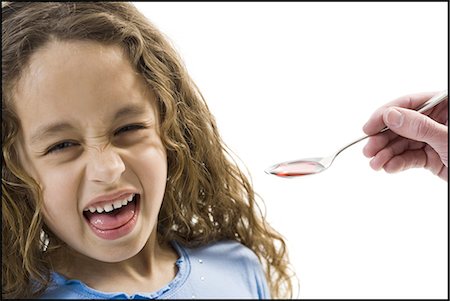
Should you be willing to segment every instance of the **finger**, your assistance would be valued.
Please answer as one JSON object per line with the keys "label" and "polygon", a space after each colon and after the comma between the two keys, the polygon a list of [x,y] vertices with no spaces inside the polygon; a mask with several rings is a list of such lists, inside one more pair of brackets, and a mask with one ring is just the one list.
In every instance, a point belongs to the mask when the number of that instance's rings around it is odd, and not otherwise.
{"label": "finger", "polygon": [[417,150],[410,150],[403,153],[401,155],[395,156],[384,165],[383,168],[387,173],[393,173],[401,171],[412,168],[421,168],[423,167],[429,170],[434,174],[440,177],[445,180],[447,180],[448,176],[447,172],[448,168],[444,165],[442,163],[439,156],[434,149],[427,145],[423,149]]}
{"label": "finger", "polygon": [[448,112],[449,114],[448,105],[448,99],[447,99],[432,109],[432,111],[426,114],[428,116],[440,123],[448,126]]}
{"label": "finger", "polygon": [[398,172],[412,168],[425,167],[427,160],[427,156],[425,152],[421,149],[419,150],[410,150],[403,153],[401,155],[395,156],[387,162],[383,167],[384,170],[389,173],[394,173]]}
{"label": "finger", "polygon": [[382,149],[388,145],[390,141],[399,136],[391,131],[387,131],[370,137],[369,138],[367,144],[365,145],[363,149],[363,153],[366,157],[370,158],[374,156]]}
{"label": "finger", "polygon": [[440,172],[437,173],[438,176],[444,180],[448,182],[448,167],[444,166],[443,167]]}
{"label": "finger", "polygon": [[400,97],[392,101],[387,103],[375,111],[363,127],[363,131],[368,135],[373,135],[379,132],[385,125],[383,118],[383,114],[386,109],[392,106],[407,108],[415,108],[422,104],[428,100],[438,92],[425,92],[423,93],[419,93],[412,95],[408,95]]}
{"label": "finger", "polygon": [[379,151],[370,162],[370,166],[375,170],[379,170],[384,167],[384,165],[388,162],[394,157],[401,154],[407,150],[416,150],[424,147],[424,143],[410,140],[408,139],[401,138],[394,141],[386,147]]}
{"label": "finger", "polygon": [[427,162],[425,166],[425,168],[429,169],[430,170],[435,174],[439,174],[439,173],[443,167],[443,163],[439,155],[431,146],[427,145],[423,148],[427,156]]}
{"label": "finger", "polygon": [[445,159],[448,163],[448,127],[435,121],[429,117],[415,111],[396,107],[392,107],[387,109],[383,115],[383,119],[388,126],[390,130],[402,136],[410,139],[424,142],[428,144],[438,152],[444,160]]}

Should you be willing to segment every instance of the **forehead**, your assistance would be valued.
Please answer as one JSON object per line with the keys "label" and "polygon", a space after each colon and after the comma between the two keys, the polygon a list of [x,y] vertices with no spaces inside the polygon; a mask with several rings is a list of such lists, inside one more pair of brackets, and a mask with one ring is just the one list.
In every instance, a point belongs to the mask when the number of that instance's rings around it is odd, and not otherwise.
{"label": "forehead", "polygon": [[80,41],[52,41],[33,54],[28,65],[24,70],[21,77],[18,81],[14,93],[15,107],[23,126],[34,126],[38,123],[45,120],[65,117],[70,118],[86,117],[101,119],[102,115],[110,115],[121,106],[128,104],[140,104],[154,100],[151,90],[141,75],[135,71],[123,49],[117,45],[104,45],[96,42]]}
{"label": "forehead", "polygon": [[33,99],[34,95],[47,97],[63,92],[67,95],[74,87],[80,92],[89,92],[103,88],[107,88],[104,92],[117,92],[110,89],[111,87],[105,84],[111,81],[120,89],[143,80],[138,73],[135,72],[128,58],[121,47],[117,45],[104,45],[99,43],[87,41],[53,41],[48,43],[34,53],[31,57],[28,65],[23,71],[17,83],[15,91],[16,96],[22,97],[14,97],[22,102]]}
{"label": "forehead", "polygon": [[23,71],[18,83],[29,84],[30,76],[34,82],[40,77],[56,75],[64,75],[73,79],[77,79],[77,75],[85,76],[87,72],[92,72],[96,70],[100,72],[112,71],[113,69],[122,68],[122,71],[133,71],[130,63],[124,52],[122,47],[113,44],[107,45],[91,41],[65,40],[61,41],[53,40],[36,50],[31,56],[27,66]]}

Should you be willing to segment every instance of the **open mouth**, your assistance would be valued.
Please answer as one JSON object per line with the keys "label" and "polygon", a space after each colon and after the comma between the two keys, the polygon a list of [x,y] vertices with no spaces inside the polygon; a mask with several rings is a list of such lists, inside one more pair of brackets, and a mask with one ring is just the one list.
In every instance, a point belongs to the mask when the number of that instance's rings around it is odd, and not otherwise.
{"label": "open mouth", "polygon": [[102,238],[109,239],[115,239],[129,233],[133,228],[136,222],[140,198],[140,194],[132,194],[123,199],[102,203],[101,205],[93,206],[85,209],[83,213],[85,219],[94,233]]}

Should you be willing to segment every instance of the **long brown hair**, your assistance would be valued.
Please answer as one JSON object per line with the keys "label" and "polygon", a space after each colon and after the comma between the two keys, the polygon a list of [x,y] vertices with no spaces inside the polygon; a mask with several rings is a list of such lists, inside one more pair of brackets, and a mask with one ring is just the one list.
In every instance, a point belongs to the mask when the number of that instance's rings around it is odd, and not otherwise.
{"label": "long brown hair", "polygon": [[39,186],[24,170],[18,159],[16,143],[21,124],[14,112],[14,99],[13,90],[32,54],[50,40],[91,40],[107,44],[119,44],[125,49],[133,66],[144,78],[157,96],[161,138],[167,151],[168,167],[168,181],[158,222],[158,238],[161,243],[174,240],[191,247],[203,245],[223,239],[232,239],[240,242],[254,251],[264,266],[272,297],[292,297],[292,277],[285,242],[282,236],[269,226],[257,203],[257,197],[248,178],[240,168],[219,135],[214,118],[197,87],[189,76],[180,58],[166,39],[132,4],[124,2],[80,2],[76,3],[52,2],[2,3],[2,297],[7,298],[39,296],[49,284],[51,268],[49,258],[53,249],[65,245],[54,236],[48,252],[40,251],[40,231],[45,227],[41,214],[42,198]]}

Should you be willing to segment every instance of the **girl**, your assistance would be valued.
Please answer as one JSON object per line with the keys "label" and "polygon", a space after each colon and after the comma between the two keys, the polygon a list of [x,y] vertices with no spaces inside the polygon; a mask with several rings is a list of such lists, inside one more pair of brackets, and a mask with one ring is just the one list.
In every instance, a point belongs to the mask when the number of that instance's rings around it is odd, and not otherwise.
{"label": "girl", "polygon": [[291,297],[292,289],[288,258],[283,237],[270,227],[258,209],[254,192],[247,178],[232,159],[218,133],[214,119],[197,88],[188,75],[180,59],[160,32],[130,3],[98,2],[60,3],[56,2],[2,3],[2,298],[264,298]]}

